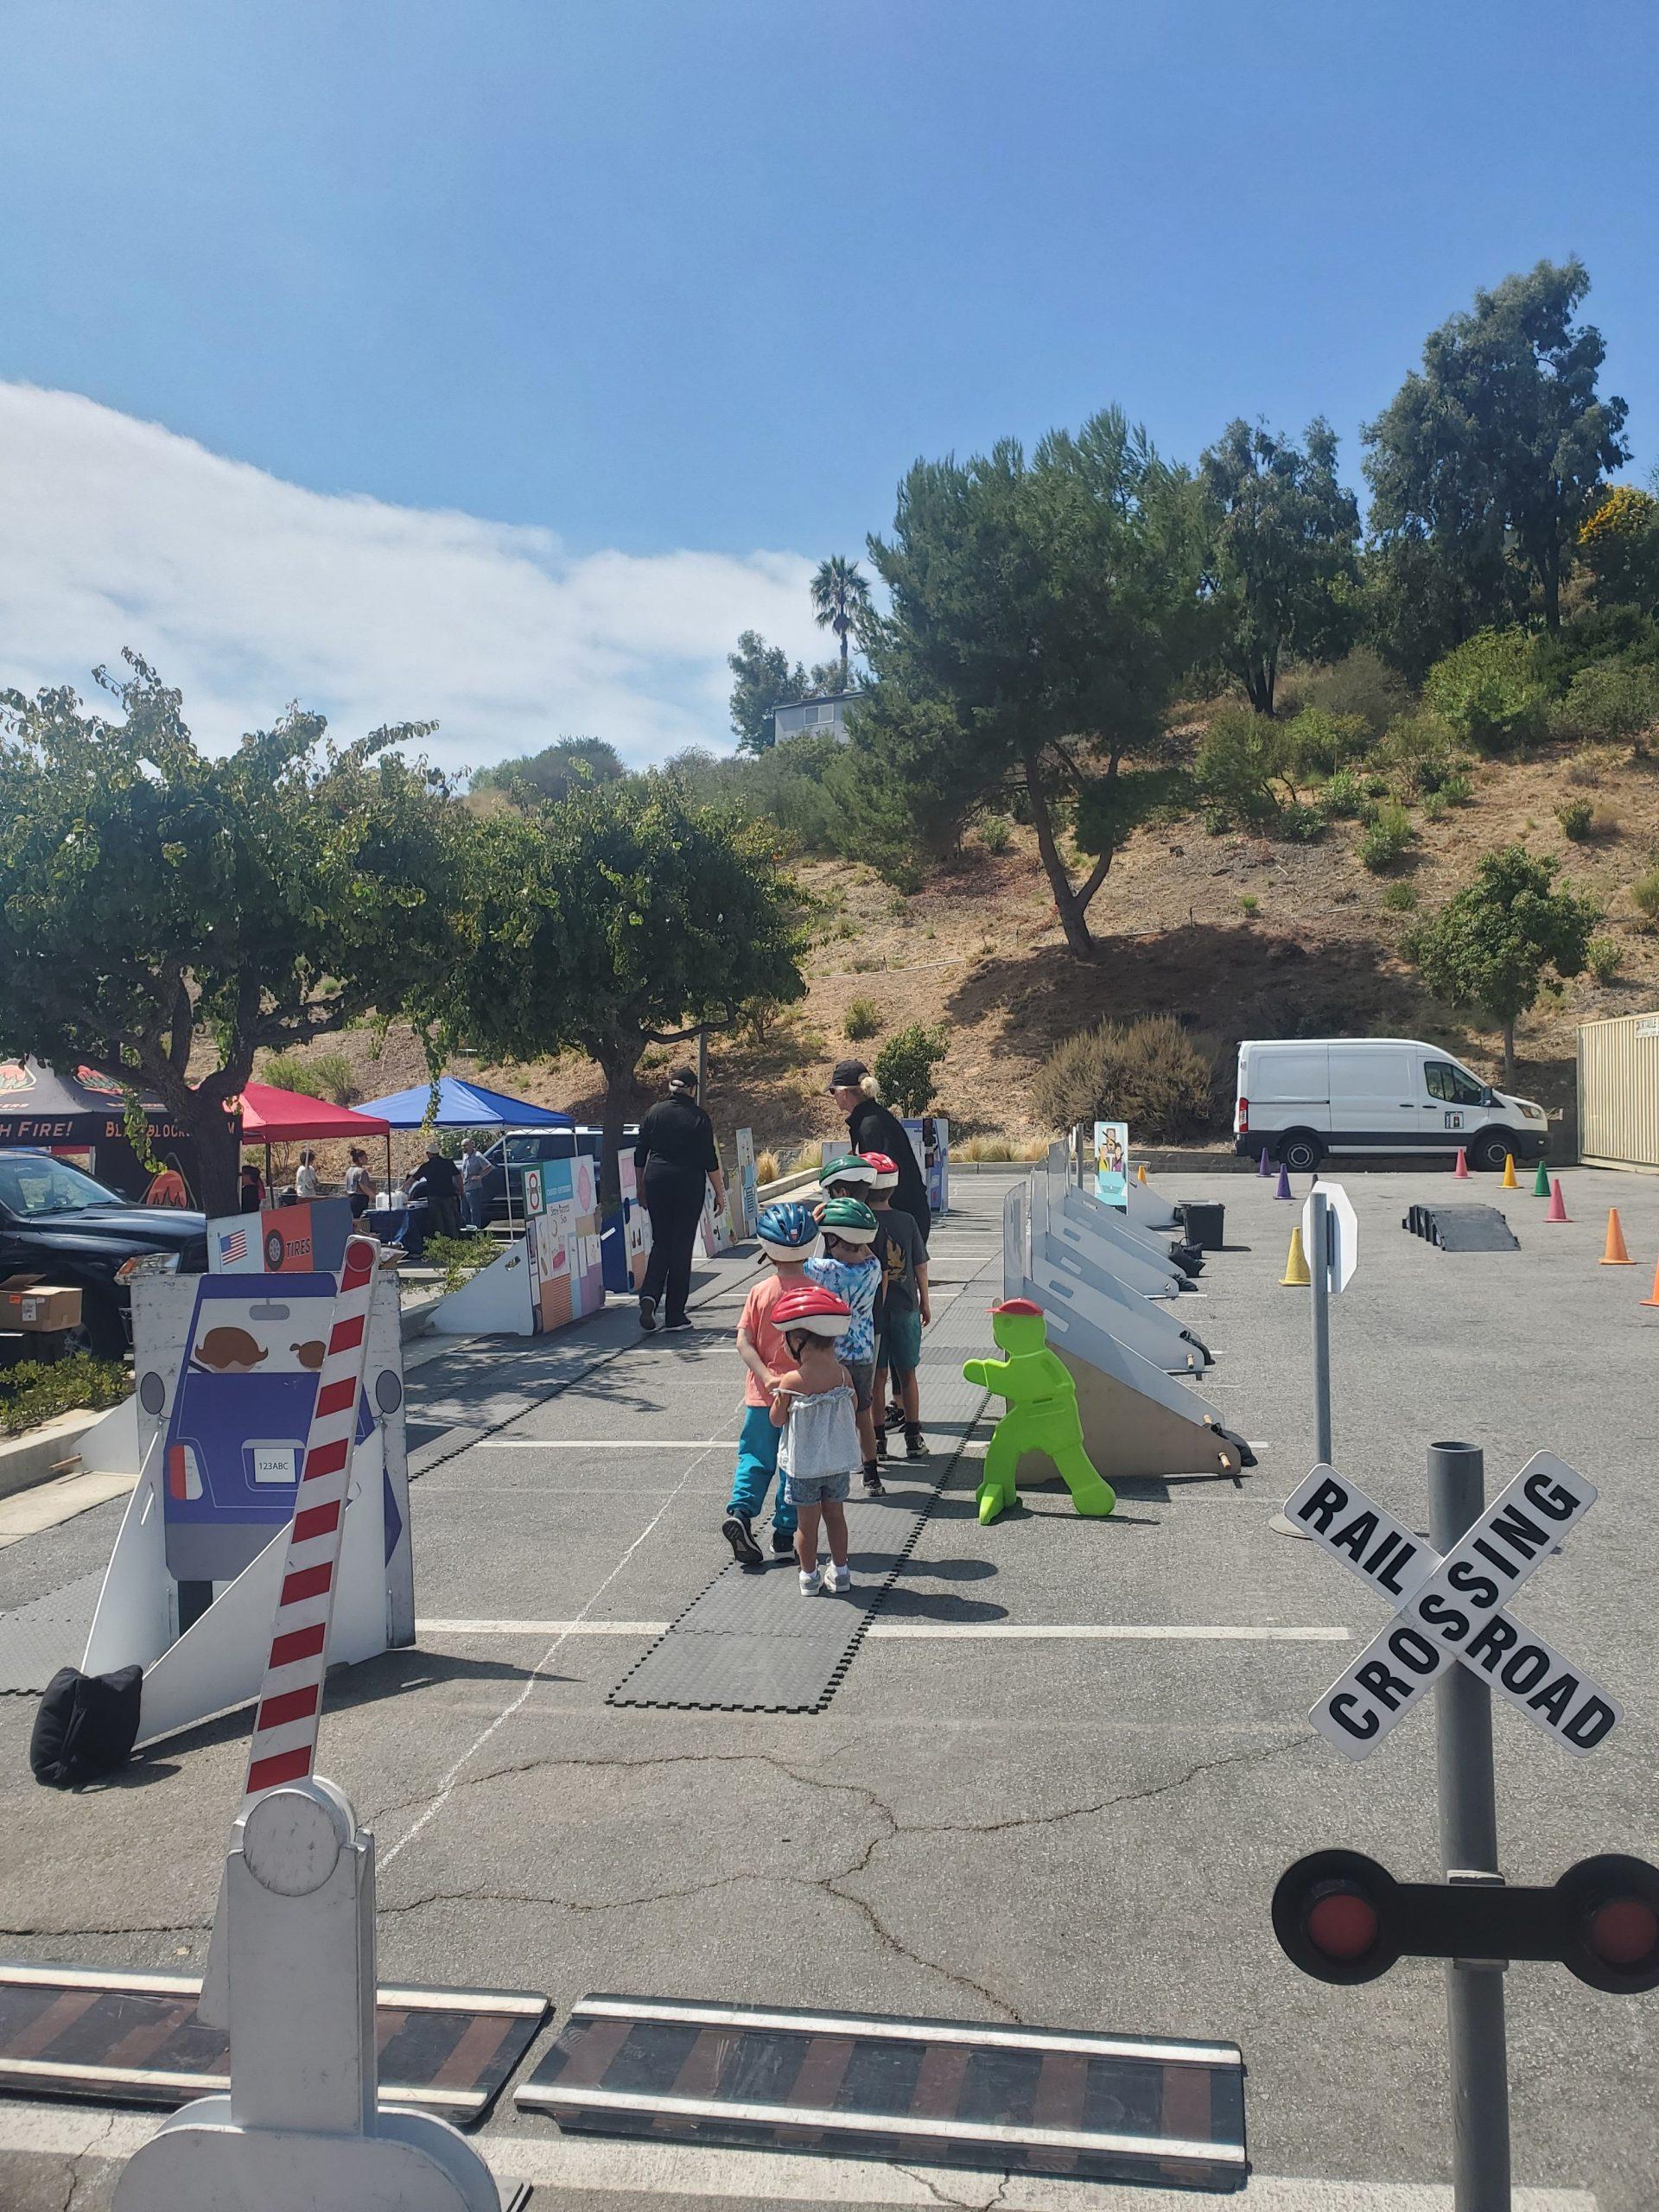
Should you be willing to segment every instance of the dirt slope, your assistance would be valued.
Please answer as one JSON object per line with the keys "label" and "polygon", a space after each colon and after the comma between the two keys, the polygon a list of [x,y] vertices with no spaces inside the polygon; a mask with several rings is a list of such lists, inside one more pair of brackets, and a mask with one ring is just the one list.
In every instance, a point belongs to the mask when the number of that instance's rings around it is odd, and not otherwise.
{"label": "dirt slope", "polygon": [[[758,1039],[711,1039],[709,1105],[720,1129],[749,1123],[762,1147],[785,1147],[839,1125],[823,1089],[831,1060],[851,1052],[873,1061],[884,1034],[914,1020],[944,1024],[950,1036],[939,1103],[962,1132],[1039,1133],[1029,1096],[1031,1076],[1056,1041],[1100,1018],[1170,1009],[1229,1049],[1243,1036],[1329,1033],[1413,1034],[1446,1044],[1494,1078],[1501,1071],[1497,1033],[1428,1000],[1400,950],[1407,930],[1459,887],[1482,853],[1513,840],[1561,858],[1565,879],[1601,899],[1623,966],[1609,985],[1582,976],[1522,1025],[1518,1088],[1555,1106],[1570,1098],[1575,1025],[1586,1018],[1659,1006],[1659,938],[1643,930],[1628,890],[1659,849],[1659,767],[1610,748],[1571,766],[1567,753],[1476,768],[1471,802],[1433,823],[1413,810],[1419,843],[1391,875],[1370,875],[1355,855],[1356,825],[1339,823],[1312,847],[1205,831],[1197,821],[1139,833],[1117,860],[1091,911],[1100,957],[1086,967],[1065,953],[1030,833],[1016,830],[1007,850],[994,856],[970,838],[964,862],[903,898],[861,867],[812,861],[798,871],[823,905],[807,965],[810,995]],[[466,1068],[495,1088],[591,1116],[599,1103],[595,1070],[569,1058],[526,1068]],[[424,1067],[414,1037],[394,1027],[376,1061],[366,1031],[327,1044],[352,1057],[365,1097],[421,1080]],[[1605,826],[1591,842],[1568,843],[1554,819],[1557,806],[1574,797],[1595,801]],[[856,1043],[847,1037],[849,1008],[868,1001],[880,1029]],[[1383,894],[1399,882],[1415,890],[1415,911],[1390,911]],[[671,1052],[656,1051],[640,1099],[653,1096]]]}

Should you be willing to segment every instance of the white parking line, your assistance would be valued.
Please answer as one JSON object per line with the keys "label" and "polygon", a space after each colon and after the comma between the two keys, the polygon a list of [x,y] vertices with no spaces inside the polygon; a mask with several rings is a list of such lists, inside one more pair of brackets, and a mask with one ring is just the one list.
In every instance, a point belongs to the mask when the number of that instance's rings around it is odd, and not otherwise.
{"label": "white parking line", "polygon": [[489,1439],[473,1447],[479,1450],[531,1449],[535,1450],[631,1451],[652,1449],[702,1452],[713,1444],[728,1440],[722,1436],[696,1440],[620,1439]]}
{"label": "white parking line", "polygon": [[[999,2185],[997,2174],[783,2153],[486,2132],[472,2137],[499,2181],[547,2189],[650,2198],[723,2198],[774,2204],[936,2208],[943,2200],[970,2206],[995,2202],[1001,2212],[1236,2212],[1240,2196],[1111,2185],[1018,2173]],[[0,2101],[0,2154],[92,2164],[127,2159],[162,2124],[155,2115],[86,2106],[39,2105]],[[1452,2212],[1452,2190],[1439,2184],[1283,2178],[1255,2173],[1251,2177],[1248,2200],[1254,2212]],[[1515,2189],[1513,2212],[1598,2212],[1594,2194],[1577,2188]]]}
{"label": "white parking line", "polygon": [[897,1622],[872,1625],[868,1639],[1117,1640],[1245,1642],[1331,1642],[1352,1640],[1352,1632],[1341,1626],[1217,1625],[1144,1624],[1030,1625],[1001,1623],[954,1624],[913,1624]]}
{"label": "white parking line", "polygon": [[474,1637],[626,1636],[634,1637],[664,1634],[671,1623],[596,1620],[564,1621],[459,1618],[455,1619],[422,1619],[416,1623],[416,1638],[423,1633]]}

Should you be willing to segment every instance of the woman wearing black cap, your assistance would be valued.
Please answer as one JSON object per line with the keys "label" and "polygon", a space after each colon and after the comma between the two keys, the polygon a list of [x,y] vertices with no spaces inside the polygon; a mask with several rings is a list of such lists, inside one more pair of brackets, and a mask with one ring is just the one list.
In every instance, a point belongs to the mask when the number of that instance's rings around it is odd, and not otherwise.
{"label": "woman wearing black cap", "polygon": [[723,1209],[725,1195],[710,1117],[696,1101],[696,1077],[690,1067],[671,1071],[667,1096],[652,1106],[642,1119],[634,1154],[637,1182],[650,1218],[652,1240],[639,1304],[642,1329],[654,1331],[658,1301],[665,1303],[664,1328],[675,1329],[692,1326],[686,1312],[693,1249],[704,1205],[705,1180],[712,1182],[716,1206]]}
{"label": "woman wearing black cap", "polygon": [[932,1223],[926,1184],[909,1135],[897,1117],[880,1100],[874,1080],[863,1063],[854,1058],[836,1065],[829,1088],[847,1119],[851,1149],[862,1154],[879,1152],[888,1154],[898,1166],[899,1179],[891,1203],[913,1217],[925,1244]]}

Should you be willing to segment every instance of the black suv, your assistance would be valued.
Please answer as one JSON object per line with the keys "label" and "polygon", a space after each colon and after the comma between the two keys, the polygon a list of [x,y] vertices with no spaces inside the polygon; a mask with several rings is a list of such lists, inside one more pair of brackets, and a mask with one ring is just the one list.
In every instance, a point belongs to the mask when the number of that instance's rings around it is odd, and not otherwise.
{"label": "black suv", "polygon": [[120,1357],[130,1345],[130,1281],[137,1261],[160,1255],[163,1265],[185,1273],[204,1273],[207,1265],[206,1217],[198,1212],[138,1205],[109,1191],[77,1168],[45,1153],[0,1150],[0,1280],[27,1274],[54,1284],[77,1286],[82,1290],[82,1329],[88,1350],[103,1358]]}

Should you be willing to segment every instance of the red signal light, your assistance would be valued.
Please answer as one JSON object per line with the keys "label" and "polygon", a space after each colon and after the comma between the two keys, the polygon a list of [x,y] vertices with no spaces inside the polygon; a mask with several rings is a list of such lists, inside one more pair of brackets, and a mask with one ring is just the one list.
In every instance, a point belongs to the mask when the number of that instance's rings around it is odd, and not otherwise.
{"label": "red signal light", "polygon": [[1310,1942],[1327,1958],[1347,1962],[1361,1958],[1374,1947],[1380,1931],[1379,1914],[1371,1900],[1356,1890],[1332,1884],[1326,1893],[1318,1897],[1304,1910],[1303,1924]]}
{"label": "red signal light", "polygon": [[1628,1897],[1609,1901],[1592,1914],[1586,1934],[1587,1944],[1597,1957],[1611,1966],[1627,1968],[1644,1963],[1659,1949],[1659,1916],[1649,1904],[1638,1898]]}

